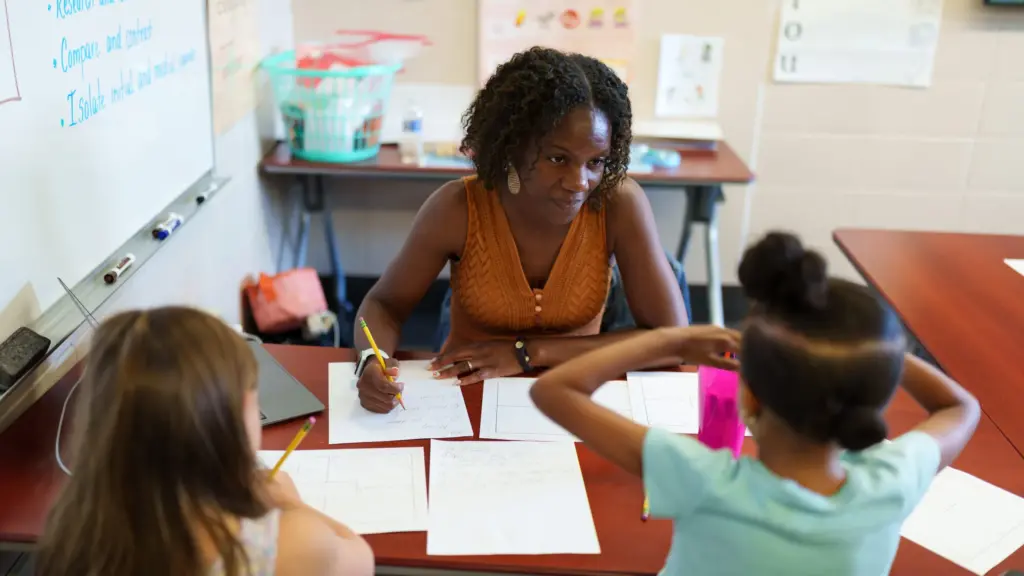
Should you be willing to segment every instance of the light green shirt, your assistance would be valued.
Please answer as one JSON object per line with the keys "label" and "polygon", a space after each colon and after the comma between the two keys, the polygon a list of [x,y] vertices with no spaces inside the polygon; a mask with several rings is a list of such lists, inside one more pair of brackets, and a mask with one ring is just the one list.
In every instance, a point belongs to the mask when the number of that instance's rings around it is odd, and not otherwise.
{"label": "light green shirt", "polygon": [[646,434],[643,458],[643,473],[652,515],[675,521],[671,548],[662,574],[694,576],[825,576],[880,576],[888,574],[899,543],[901,525],[926,492],[941,463],[938,444],[925,433],[911,432],[891,442],[884,442],[859,453],[846,453],[842,460],[848,476],[840,491],[829,498],[810,491],[792,481],[776,476],[754,458],[734,459],[729,451],[712,451],[693,438],[653,429]]}

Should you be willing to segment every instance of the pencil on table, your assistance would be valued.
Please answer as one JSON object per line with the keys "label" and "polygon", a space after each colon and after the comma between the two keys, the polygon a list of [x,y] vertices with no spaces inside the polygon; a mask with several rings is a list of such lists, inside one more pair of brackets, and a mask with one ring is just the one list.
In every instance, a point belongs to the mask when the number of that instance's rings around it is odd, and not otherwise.
{"label": "pencil on table", "polygon": [[[380,364],[383,371],[387,370],[386,362],[377,346],[367,325],[364,318],[359,318],[360,325]],[[405,408],[401,393],[397,393],[395,397],[404,410]],[[393,377],[385,375],[389,382],[393,382],[394,381]]]}
{"label": "pencil on table", "polygon": [[271,479],[278,472],[287,458],[298,446],[308,433],[313,425],[316,421],[316,417],[310,416],[306,422],[298,432],[289,445],[270,473]]}
{"label": "pencil on table", "polygon": [[646,521],[649,519],[650,511],[649,497],[645,494],[642,511],[641,520]]}

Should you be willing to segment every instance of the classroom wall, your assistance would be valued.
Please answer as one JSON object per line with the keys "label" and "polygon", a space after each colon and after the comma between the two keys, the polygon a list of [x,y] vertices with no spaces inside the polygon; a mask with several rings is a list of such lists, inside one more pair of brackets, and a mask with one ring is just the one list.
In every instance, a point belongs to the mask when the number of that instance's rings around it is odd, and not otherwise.
{"label": "classroom wall", "polygon": [[[773,227],[795,230],[815,246],[824,249],[839,273],[854,278],[854,272],[831,243],[831,230],[843,226],[858,226],[1016,232],[1024,233],[1019,214],[1024,213],[1024,181],[1014,178],[1014,161],[1024,156],[1024,39],[1024,10],[986,9],[981,0],[947,0],[933,88],[925,90],[843,86],[779,86],[769,80],[779,10],[779,0],[721,0],[709,1],[642,0],[631,90],[635,115],[640,120],[652,120],[659,36],[665,33],[716,35],[726,38],[719,121],[729,142],[759,175],[752,186],[728,186],[721,221],[721,249],[726,283],[735,283],[735,268],[747,239]],[[321,41],[338,28],[385,30],[429,35],[434,44],[400,77],[400,83],[440,83],[464,86],[476,84],[476,8],[469,0],[381,0],[372,4],[355,0],[293,0],[295,41]],[[334,184],[341,193],[334,196],[342,259],[351,275],[378,275],[397,251],[411,223],[416,207],[434,186],[419,183],[348,181]],[[674,251],[685,203],[679,193],[662,191],[649,193],[664,245]],[[685,266],[692,283],[705,283],[702,241],[696,238]],[[318,228],[314,228],[311,262],[325,271],[328,267]]]}

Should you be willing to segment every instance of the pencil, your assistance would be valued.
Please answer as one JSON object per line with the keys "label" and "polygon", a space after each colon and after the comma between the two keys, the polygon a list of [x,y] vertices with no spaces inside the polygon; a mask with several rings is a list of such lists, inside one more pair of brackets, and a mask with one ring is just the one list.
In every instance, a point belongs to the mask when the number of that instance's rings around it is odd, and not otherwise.
{"label": "pencil", "polygon": [[[359,321],[362,329],[381,366],[382,370],[386,371],[387,367],[386,363],[372,336],[372,335],[364,318],[360,317]],[[404,410],[405,408],[401,393],[396,394],[396,398]],[[395,381],[392,377],[385,375],[389,382]]]}
{"label": "pencil", "polygon": [[298,432],[289,445],[270,473],[270,477],[273,478],[274,476],[282,466],[287,458],[297,447],[308,433],[316,421],[316,417],[310,416],[306,422]]}
{"label": "pencil", "polygon": [[642,521],[646,521],[649,519],[650,511],[649,497],[645,493],[641,518]]}

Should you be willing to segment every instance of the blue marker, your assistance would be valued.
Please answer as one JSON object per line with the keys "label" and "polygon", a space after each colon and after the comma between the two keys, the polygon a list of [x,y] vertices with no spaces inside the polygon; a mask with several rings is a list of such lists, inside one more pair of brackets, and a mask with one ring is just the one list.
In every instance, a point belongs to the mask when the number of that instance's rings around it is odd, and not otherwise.
{"label": "blue marker", "polygon": [[167,218],[160,224],[155,227],[152,232],[154,238],[158,240],[163,240],[167,238],[183,224],[183,218],[181,215],[174,213],[169,213]]}

